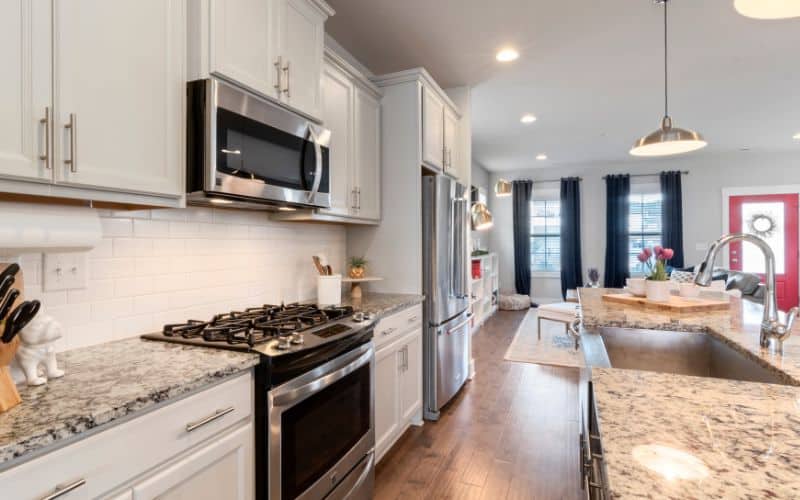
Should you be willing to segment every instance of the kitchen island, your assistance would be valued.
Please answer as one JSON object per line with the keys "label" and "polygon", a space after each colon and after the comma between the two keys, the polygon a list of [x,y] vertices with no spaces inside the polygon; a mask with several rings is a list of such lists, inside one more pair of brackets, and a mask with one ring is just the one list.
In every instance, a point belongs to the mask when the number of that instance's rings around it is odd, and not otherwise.
{"label": "kitchen island", "polygon": [[759,333],[762,311],[761,305],[732,297],[730,310],[690,314],[662,312],[603,301],[602,294],[620,291],[604,289],[580,289],[584,334],[593,338],[605,327],[633,329],[645,336],[648,330],[692,333],[703,332],[775,375],[782,385],[615,368],[612,358],[609,367],[591,367],[592,394],[602,449],[605,487],[613,498],[794,498],[800,490],[800,403],[800,349],[800,337],[789,337],[780,353],[759,347]]}

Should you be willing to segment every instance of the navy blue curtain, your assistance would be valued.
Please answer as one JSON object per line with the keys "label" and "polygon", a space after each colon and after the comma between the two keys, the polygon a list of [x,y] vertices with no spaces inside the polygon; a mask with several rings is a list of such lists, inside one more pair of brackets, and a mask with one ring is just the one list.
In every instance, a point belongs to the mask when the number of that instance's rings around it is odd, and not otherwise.
{"label": "navy blue curtain", "polygon": [[628,221],[629,215],[630,175],[606,175],[606,242],[605,265],[604,286],[608,288],[621,288],[625,285],[625,281],[629,274],[629,226]]}
{"label": "navy blue curtain", "polygon": [[561,285],[562,297],[566,299],[566,291],[583,286],[581,254],[580,199],[580,179],[576,177],[561,178],[560,187],[560,215],[561,219],[560,252]]}
{"label": "navy blue curtain", "polygon": [[514,252],[515,286],[518,294],[530,295],[531,287],[531,275],[530,268],[531,264],[530,249],[531,232],[530,221],[530,205],[532,190],[532,180],[514,180],[512,184],[513,210],[513,230]]}
{"label": "navy blue curtain", "polygon": [[660,173],[660,185],[662,197],[662,246],[673,249],[674,254],[668,265],[674,268],[683,268],[684,264],[682,212],[682,200],[681,171],[665,171]]}

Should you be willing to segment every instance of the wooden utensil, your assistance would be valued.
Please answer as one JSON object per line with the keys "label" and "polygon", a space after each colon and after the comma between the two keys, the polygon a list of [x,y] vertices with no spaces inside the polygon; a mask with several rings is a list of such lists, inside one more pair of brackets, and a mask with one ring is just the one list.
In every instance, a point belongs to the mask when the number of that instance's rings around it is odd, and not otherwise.
{"label": "wooden utensil", "polygon": [[[11,362],[19,346],[19,337],[17,335],[7,344],[0,342],[0,414],[21,403],[21,399],[11,375],[8,366]],[[0,276],[9,275],[16,271],[17,275],[15,281],[16,288],[22,292],[24,288],[23,278],[21,273],[17,264],[0,264]],[[22,301],[22,293],[14,302],[14,307],[17,307]],[[5,321],[0,321],[0,330],[5,330]]]}
{"label": "wooden utensil", "polygon": [[317,256],[312,256],[312,261],[313,259],[314,264],[318,271],[320,275],[327,275],[326,270],[321,263],[320,258]]}

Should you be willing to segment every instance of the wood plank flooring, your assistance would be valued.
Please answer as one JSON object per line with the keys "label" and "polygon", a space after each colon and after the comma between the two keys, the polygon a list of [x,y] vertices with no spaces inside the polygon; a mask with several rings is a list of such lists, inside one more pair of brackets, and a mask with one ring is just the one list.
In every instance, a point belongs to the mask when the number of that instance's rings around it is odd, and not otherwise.
{"label": "wood plank flooring", "polygon": [[476,375],[443,411],[441,420],[409,429],[377,467],[375,498],[379,500],[410,499],[484,499],[489,500],[516,499],[576,499],[581,497],[578,467],[578,443],[579,423],[577,391],[578,375],[577,369],[509,362],[502,359],[525,312],[498,311],[473,338],[473,349],[476,365]]}

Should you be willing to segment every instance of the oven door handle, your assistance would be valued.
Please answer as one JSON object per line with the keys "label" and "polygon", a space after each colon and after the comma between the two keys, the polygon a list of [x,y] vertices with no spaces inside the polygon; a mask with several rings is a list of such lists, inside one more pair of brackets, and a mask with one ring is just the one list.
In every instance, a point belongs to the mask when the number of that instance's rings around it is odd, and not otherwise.
{"label": "oven door handle", "polygon": [[313,129],[313,125],[309,125],[308,130],[308,134],[314,146],[315,158],[315,169],[314,180],[311,191],[309,192],[307,201],[312,203],[315,198],[320,186],[322,173],[322,154],[321,147],[318,141],[318,137],[316,133]]}
{"label": "oven door handle", "polygon": [[282,407],[289,406],[298,402],[343,378],[370,362],[373,356],[373,352],[370,347],[357,357],[343,366],[334,369],[326,373],[322,374],[313,380],[305,384],[295,388],[278,388],[271,393],[272,405]]}
{"label": "oven door handle", "polygon": [[362,461],[362,465],[357,466],[356,469],[360,467],[363,469],[360,473],[359,477],[355,480],[352,486],[345,492],[340,492],[335,490],[326,498],[332,500],[342,500],[351,498],[352,495],[360,490],[369,477],[374,468],[374,450],[370,450],[367,455],[367,458]]}

